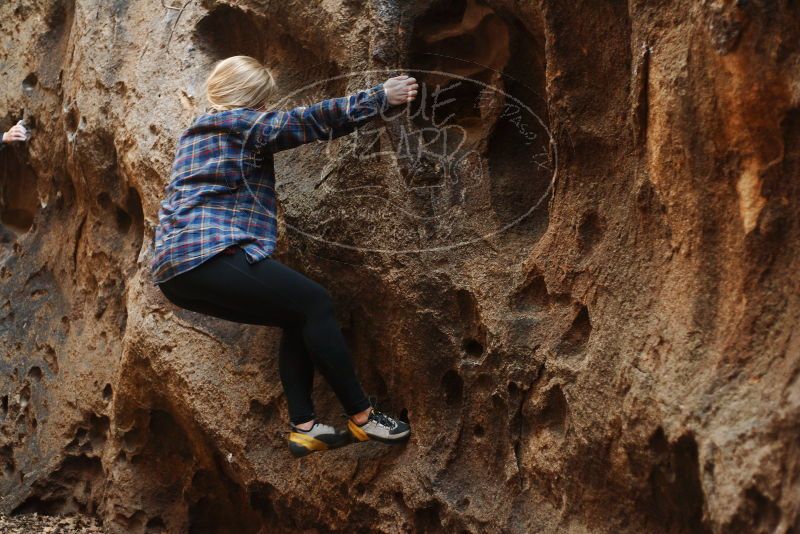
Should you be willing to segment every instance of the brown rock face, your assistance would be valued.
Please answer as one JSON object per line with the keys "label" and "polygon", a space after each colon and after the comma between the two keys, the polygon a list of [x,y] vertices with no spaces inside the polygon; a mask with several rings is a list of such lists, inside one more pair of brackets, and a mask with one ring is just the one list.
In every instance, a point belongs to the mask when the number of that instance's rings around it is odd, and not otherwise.
{"label": "brown rock face", "polygon": [[[24,115],[33,127],[29,143],[0,151],[0,398],[0,512],[95,513],[109,532],[463,532],[800,532],[800,62],[800,8],[796,1],[526,1],[196,0],[20,0],[0,3],[0,112],[4,131]],[[277,372],[277,329],[231,323],[174,307],[149,277],[153,230],[178,135],[205,106],[201,85],[214,60],[234,54],[255,55],[273,69],[284,106],[343,94],[378,83],[397,69],[422,81],[419,99],[348,136],[275,155],[283,232],[278,258],[331,288],[364,387],[386,411],[408,418],[414,430],[407,445],[362,444],[294,460],[285,446],[286,408]],[[320,375],[315,398],[324,421],[340,424],[341,407]]]}

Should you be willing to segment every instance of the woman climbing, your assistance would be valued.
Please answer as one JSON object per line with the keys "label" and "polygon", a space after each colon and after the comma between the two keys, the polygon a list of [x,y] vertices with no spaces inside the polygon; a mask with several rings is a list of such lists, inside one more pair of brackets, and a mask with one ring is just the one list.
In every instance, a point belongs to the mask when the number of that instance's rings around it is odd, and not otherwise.
{"label": "woman climbing", "polygon": [[[273,153],[313,141],[333,139],[353,131],[357,126],[391,106],[413,101],[419,88],[414,78],[405,75],[393,77],[378,85],[344,97],[330,99],[284,111],[266,110],[276,84],[269,70],[254,58],[238,55],[218,62],[206,81],[206,96],[212,109],[198,117],[179,139],[166,199],[161,201],[154,239],[153,278],[168,300],[182,308],[240,323],[277,326],[283,329],[278,358],[280,379],[286,395],[290,419],[289,449],[296,456],[340,446],[352,441],[374,440],[397,444],[409,438],[410,425],[374,408],[359,384],[346,342],[335,319],[331,295],[323,286],[270,257],[276,244],[276,204]],[[311,396],[315,365],[330,385],[348,416],[347,431],[317,422]]]}

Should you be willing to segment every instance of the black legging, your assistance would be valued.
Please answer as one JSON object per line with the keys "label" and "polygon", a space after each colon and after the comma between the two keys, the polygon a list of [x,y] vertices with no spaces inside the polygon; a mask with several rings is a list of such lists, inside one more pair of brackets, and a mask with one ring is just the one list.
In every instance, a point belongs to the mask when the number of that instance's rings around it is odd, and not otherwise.
{"label": "black legging", "polygon": [[332,388],[348,415],[357,414],[371,406],[356,377],[350,354],[334,314],[331,296],[323,286],[271,258],[249,264],[242,249],[237,247],[235,255],[218,254],[195,267],[159,284],[164,295],[177,306],[193,311],[240,323],[276,326],[284,328],[279,350],[279,374],[287,398],[290,421],[296,425],[316,418],[311,396],[315,363]]}

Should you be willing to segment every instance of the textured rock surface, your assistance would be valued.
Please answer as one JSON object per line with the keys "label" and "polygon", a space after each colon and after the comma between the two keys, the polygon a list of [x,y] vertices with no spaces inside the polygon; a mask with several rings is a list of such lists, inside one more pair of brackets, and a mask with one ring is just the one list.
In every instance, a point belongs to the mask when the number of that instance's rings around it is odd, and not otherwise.
{"label": "textured rock surface", "polygon": [[35,512],[28,514],[16,514],[12,516],[7,516],[0,514],[0,529],[5,534],[102,534],[103,530],[97,524],[96,518],[87,516],[77,515],[60,516],[56,515],[40,515]]}
{"label": "textured rock surface", "polygon": [[[286,532],[312,528],[351,532],[798,532],[800,528],[800,296],[798,289],[800,223],[800,6],[790,1],[577,2],[505,0],[416,2],[336,0],[270,2],[266,0],[163,2],[156,0],[21,0],[0,3],[0,111],[4,130],[25,112],[35,127],[27,148],[3,151],[1,164],[0,367],[0,512],[96,513],[109,532]],[[432,71],[456,73],[518,96],[543,122],[529,122],[539,141],[553,133],[541,167],[531,164],[532,150],[503,116],[504,101],[475,104],[476,84],[452,85],[456,100],[445,107],[471,155],[457,165],[458,180],[445,180],[431,155],[410,160],[379,155],[365,135],[312,146],[276,155],[284,227],[280,258],[331,287],[366,390],[413,423],[413,439],[402,449],[369,443],[293,461],[284,447],[285,405],[276,370],[276,330],[216,320],[173,307],[153,285],[148,272],[154,223],[178,134],[202,108],[200,85],[214,59],[238,53],[256,55],[273,68],[283,95],[324,78],[306,97],[334,97],[382,80],[382,72],[348,77],[352,72],[412,66],[428,86],[454,81]],[[419,117],[373,123],[381,151],[399,153],[409,125],[426,126]],[[335,421],[341,409],[318,376],[318,410]],[[380,186],[380,199],[354,195],[347,187]]]}

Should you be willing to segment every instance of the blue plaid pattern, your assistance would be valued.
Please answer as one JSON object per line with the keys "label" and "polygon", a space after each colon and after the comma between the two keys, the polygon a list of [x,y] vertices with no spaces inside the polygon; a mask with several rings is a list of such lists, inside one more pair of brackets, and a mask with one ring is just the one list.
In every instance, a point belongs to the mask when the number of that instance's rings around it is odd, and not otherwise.
{"label": "blue plaid pattern", "polygon": [[166,198],[161,201],[153,242],[154,255],[150,266],[154,283],[161,283],[196,266],[232,245],[242,247],[250,264],[269,256],[273,252],[277,238],[275,179],[272,154],[317,140],[330,140],[351,132],[364,121],[377,115],[389,106],[382,83],[373,87],[344,97],[325,100],[308,106],[301,106],[285,111],[258,111],[247,107],[200,115],[179,138],[170,180],[165,190]]}

